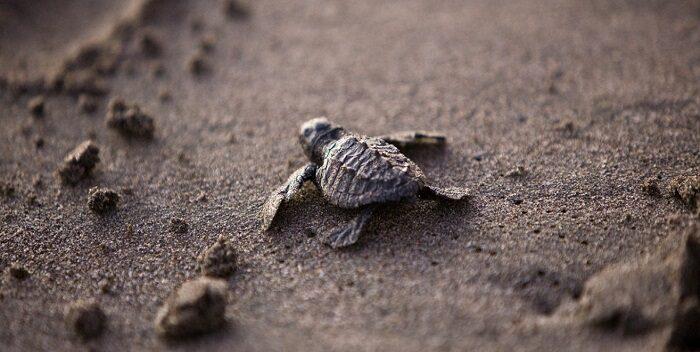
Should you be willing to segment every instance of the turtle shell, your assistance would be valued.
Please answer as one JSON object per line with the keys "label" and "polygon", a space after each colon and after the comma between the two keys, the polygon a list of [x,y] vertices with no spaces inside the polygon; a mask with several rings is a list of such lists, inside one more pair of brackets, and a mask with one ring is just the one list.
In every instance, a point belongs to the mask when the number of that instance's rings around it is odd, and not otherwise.
{"label": "turtle shell", "polygon": [[330,143],[324,149],[323,162],[316,174],[316,182],[327,200],[334,205],[345,208],[354,208],[369,204],[396,201],[406,198],[414,197],[425,185],[425,177],[419,167],[404,155],[394,146],[378,138],[359,136],[350,134]]}

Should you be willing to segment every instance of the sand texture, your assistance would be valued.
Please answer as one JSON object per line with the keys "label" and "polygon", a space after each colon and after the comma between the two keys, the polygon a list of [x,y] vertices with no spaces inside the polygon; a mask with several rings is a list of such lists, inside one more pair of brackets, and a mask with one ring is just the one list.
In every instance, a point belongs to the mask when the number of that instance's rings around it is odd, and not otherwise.
{"label": "sand texture", "polygon": [[[3,351],[144,350],[273,351],[658,351],[700,347],[700,184],[700,2],[691,0],[515,0],[384,0],[380,1],[308,0],[204,1],[130,0],[0,1],[0,346]],[[324,244],[324,236],[359,213],[330,206],[310,183],[282,208],[269,231],[261,231],[260,210],[268,195],[308,161],[298,143],[299,124],[320,115],[365,136],[408,130],[443,131],[448,138],[445,147],[410,148],[406,153],[436,186],[470,188],[467,202],[449,203],[424,200],[383,206],[354,246],[337,251]],[[208,272],[220,278],[212,292],[201,289],[173,304],[178,288]],[[73,312],[85,302],[90,304],[86,322],[100,318],[99,333],[84,330]],[[166,334],[157,333],[156,312],[168,302],[174,321]],[[198,332],[196,337],[170,339],[177,331]],[[225,323],[221,325],[221,304],[225,304]]]}

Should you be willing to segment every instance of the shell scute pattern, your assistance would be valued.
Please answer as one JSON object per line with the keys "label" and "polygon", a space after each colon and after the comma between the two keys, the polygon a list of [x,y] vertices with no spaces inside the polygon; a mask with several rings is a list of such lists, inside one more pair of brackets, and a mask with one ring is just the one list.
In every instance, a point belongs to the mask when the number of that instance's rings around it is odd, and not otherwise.
{"label": "shell scute pattern", "polygon": [[400,200],[414,195],[417,191],[423,187],[425,177],[420,169],[394,146],[380,139],[349,135],[327,145],[324,155],[324,160],[317,174],[317,184],[322,190],[328,201],[337,206],[349,208],[375,203]]}

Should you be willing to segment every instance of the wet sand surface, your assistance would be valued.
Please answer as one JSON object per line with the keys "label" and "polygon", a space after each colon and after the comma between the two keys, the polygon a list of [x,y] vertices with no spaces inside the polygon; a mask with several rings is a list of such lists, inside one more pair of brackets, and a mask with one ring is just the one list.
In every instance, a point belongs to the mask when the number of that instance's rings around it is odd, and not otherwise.
{"label": "wet sand surface", "polygon": [[[606,297],[628,297],[624,287],[658,287],[648,264],[667,257],[670,292],[686,292],[694,245],[686,238],[699,230],[692,176],[700,175],[700,4],[696,1],[340,1],[292,1],[262,0],[249,3],[249,14],[228,14],[220,1],[61,1],[0,1],[0,269],[0,343],[9,350],[235,350],[268,351],[386,350],[417,351],[500,350],[663,351],[678,323],[679,303],[657,304],[653,294],[617,304],[656,323],[628,334],[615,306],[609,324],[591,323],[591,313],[568,316],[566,310],[597,299],[595,287],[605,287]],[[367,136],[414,129],[446,131],[448,147],[416,149],[406,152],[437,185],[470,187],[473,197],[459,205],[424,201],[386,206],[355,247],[337,251],[321,243],[325,234],[357,213],[329,206],[311,185],[282,210],[271,231],[261,233],[258,213],[267,195],[307,161],[297,141],[298,125],[321,115]],[[236,251],[237,269],[228,279],[227,327],[210,335],[174,342],[157,337],[153,323],[157,310],[184,281],[199,276],[197,257],[224,233]],[[108,326],[99,338],[83,341],[67,328],[63,313],[72,301],[95,299],[104,311]],[[99,147],[99,162],[72,186],[56,175],[67,155],[86,139]],[[138,105],[141,116],[153,118],[153,134],[143,132],[147,125],[107,125],[111,99]],[[88,191],[95,186],[118,193],[116,210],[99,213],[88,207]],[[674,197],[674,180],[687,184],[689,197]],[[639,274],[614,276],[626,264],[641,268]],[[43,112],[27,106],[37,96],[43,97]],[[19,280],[13,265],[25,268],[29,277]],[[606,286],[607,281],[625,282],[630,285]]]}

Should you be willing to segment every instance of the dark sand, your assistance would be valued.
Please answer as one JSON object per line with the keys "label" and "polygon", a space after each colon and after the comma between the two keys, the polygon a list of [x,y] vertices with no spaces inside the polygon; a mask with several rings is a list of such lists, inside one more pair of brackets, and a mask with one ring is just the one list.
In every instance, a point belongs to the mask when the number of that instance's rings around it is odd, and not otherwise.
{"label": "dark sand", "polygon": [[[698,216],[667,189],[674,177],[700,175],[700,3],[696,1],[466,1],[398,0],[376,1],[254,1],[246,13],[228,17],[220,1],[113,0],[31,1],[0,1],[0,269],[0,343],[6,351],[97,349],[107,351],[166,349],[287,351],[566,350],[656,351],[665,349],[672,327],[666,320],[633,336],[559,316],[561,302],[575,303],[588,279],[614,266],[635,263],[669,242],[678,246]],[[450,145],[445,149],[416,150],[408,154],[437,185],[471,187],[474,197],[461,207],[422,201],[388,208],[375,219],[356,247],[339,251],[322,245],[322,235],[355,213],[333,208],[310,186],[282,212],[272,232],[260,233],[258,212],[267,194],[306,161],[295,136],[300,122],[322,115],[360,133],[380,134],[407,129],[446,130]],[[157,337],[153,323],[158,308],[184,280],[198,276],[197,256],[225,233],[237,250],[238,267],[229,280],[228,327],[214,334],[172,344]],[[136,105],[155,120],[154,138],[131,138],[106,126],[108,100],[117,98]],[[107,329],[99,338],[84,342],[66,327],[63,312],[72,301],[96,299],[108,317]],[[88,179],[66,186],[54,175],[68,153],[88,138],[100,146],[100,160]],[[117,190],[120,199],[116,212],[96,215],[86,206],[89,188],[96,186]],[[646,271],[613,280],[640,280],[620,287],[645,287]],[[28,102],[44,95],[43,115],[33,118]],[[188,231],[171,232],[172,218],[185,220]],[[30,275],[19,281],[8,271],[18,264]],[[83,107],[87,99],[97,103],[94,114]],[[660,192],[649,192],[649,179],[654,179]],[[659,309],[675,309],[675,301]]]}

